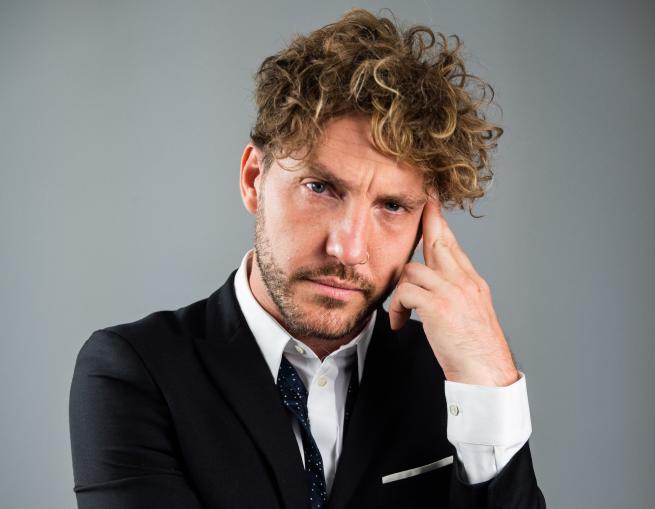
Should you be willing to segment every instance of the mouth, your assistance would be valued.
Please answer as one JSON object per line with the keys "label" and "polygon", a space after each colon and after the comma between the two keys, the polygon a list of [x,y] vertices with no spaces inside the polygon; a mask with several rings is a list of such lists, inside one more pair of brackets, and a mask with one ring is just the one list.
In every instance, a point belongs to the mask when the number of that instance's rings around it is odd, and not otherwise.
{"label": "mouth", "polygon": [[335,288],[349,290],[355,290],[359,292],[360,288],[350,283],[344,282],[334,278],[321,277],[323,278],[314,278],[309,281],[323,285],[328,286]]}
{"label": "mouth", "polygon": [[334,298],[343,300],[351,298],[358,293],[361,293],[361,289],[349,283],[343,282],[336,279],[328,278],[317,278],[308,280],[315,288],[317,292]]}

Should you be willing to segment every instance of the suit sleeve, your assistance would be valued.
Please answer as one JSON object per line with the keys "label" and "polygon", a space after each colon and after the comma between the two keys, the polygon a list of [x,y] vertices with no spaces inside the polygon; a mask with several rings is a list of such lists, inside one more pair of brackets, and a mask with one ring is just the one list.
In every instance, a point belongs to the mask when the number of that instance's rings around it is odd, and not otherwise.
{"label": "suit sleeve", "polygon": [[192,488],[185,477],[169,411],[162,395],[140,358],[128,342],[113,332],[102,330],[93,333],[78,355],[71,387],[69,407],[71,442],[75,491],[79,509],[149,509],[153,507],[165,509],[203,509]]}
{"label": "suit sleeve", "polygon": [[468,484],[463,466],[459,460],[455,458],[452,474],[449,505],[450,509],[492,508],[515,509],[545,509],[546,505],[543,495],[537,484],[528,442],[527,441],[494,478],[485,482],[474,484]]}

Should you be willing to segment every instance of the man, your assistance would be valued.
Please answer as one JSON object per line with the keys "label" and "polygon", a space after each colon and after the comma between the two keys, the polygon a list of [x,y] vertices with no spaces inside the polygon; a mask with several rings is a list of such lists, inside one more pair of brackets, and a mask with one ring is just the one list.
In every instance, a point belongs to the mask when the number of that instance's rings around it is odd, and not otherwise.
{"label": "man", "polygon": [[[79,353],[71,391],[71,435],[77,499],[80,508],[374,508],[474,507],[539,508],[546,506],[535,479],[528,442],[531,430],[524,373],[518,372],[492,305],[490,290],[461,249],[441,212],[442,204],[462,204],[484,194],[481,185],[490,178],[488,154],[502,130],[485,120],[474,92],[467,88],[476,78],[466,73],[457,50],[422,26],[401,31],[390,20],[354,9],[335,23],[293,41],[288,48],[264,61],[257,75],[258,118],[241,160],[240,189],[245,208],[256,216],[255,246],[214,295],[176,311],[160,311],[135,322],[95,331]],[[425,264],[410,261],[421,241]],[[388,314],[381,305],[393,291]],[[408,319],[414,308],[422,322]]]}

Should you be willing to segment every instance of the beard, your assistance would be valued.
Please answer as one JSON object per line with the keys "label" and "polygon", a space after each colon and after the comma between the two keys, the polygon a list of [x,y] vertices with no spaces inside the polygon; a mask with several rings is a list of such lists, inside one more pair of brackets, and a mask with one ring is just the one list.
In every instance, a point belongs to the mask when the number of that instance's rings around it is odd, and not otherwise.
{"label": "beard", "polygon": [[[338,340],[359,331],[364,325],[373,311],[386,300],[396,286],[397,279],[390,282],[383,292],[376,295],[376,286],[359,274],[353,268],[337,262],[313,268],[309,267],[302,267],[288,275],[277,262],[266,229],[264,213],[264,197],[260,192],[256,216],[255,239],[255,249],[257,264],[268,294],[279,310],[284,321],[283,325],[289,334],[296,338],[307,337],[328,340]],[[360,290],[359,295],[363,296],[364,302],[356,311],[350,312],[345,310],[351,303],[323,295],[315,295],[305,303],[313,303],[316,310],[307,311],[294,295],[294,287],[297,283],[322,276],[333,276],[357,286]]]}

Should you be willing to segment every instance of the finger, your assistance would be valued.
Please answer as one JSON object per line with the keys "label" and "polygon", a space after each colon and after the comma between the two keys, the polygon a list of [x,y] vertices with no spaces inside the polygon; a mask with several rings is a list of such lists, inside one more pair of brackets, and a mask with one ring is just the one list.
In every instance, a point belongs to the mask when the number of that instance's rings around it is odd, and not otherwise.
{"label": "finger", "polygon": [[411,262],[405,265],[401,279],[402,281],[406,281],[431,292],[446,295],[452,291],[453,287],[453,283],[444,278],[441,273],[430,268],[423,264],[416,262]]}
{"label": "finger", "polygon": [[453,282],[461,282],[463,277],[461,271],[477,282],[481,279],[475,270],[472,264],[460,246],[442,213],[439,205],[428,202],[424,208],[423,221],[429,221],[429,231],[424,230],[424,234],[433,239],[428,243],[424,243],[423,247],[425,263],[431,268],[443,270],[449,280]]}
{"label": "finger", "polygon": [[406,281],[404,281],[397,286],[394,294],[390,302],[389,309],[389,317],[392,330],[399,330],[411,316],[411,310],[418,308],[429,299],[429,292],[426,290]]}
{"label": "finger", "polygon": [[407,279],[404,267],[397,282],[389,305],[389,316],[391,329],[394,330],[400,329],[411,316],[411,309],[408,309],[402,306],[398,300],[399,287],[403,285]]}
{"label": "finger", "polygon": [[417,249],[422,250],[423,235],[421,234],[423,233],[422,220],[419,220],[419,222],[416,233],[416,236],[412,253],[414,253]]}
{"label": "finger", "polygon": [[482,278],[477,272],[471,261],[462,248],[453,232],[443,215],[439,213],[440,224],[441,228],[441,234],[440,238],[443,239],[445,246],[447,246],[453,258],[464,272],[478,284]]}
{"label": "finger", "polygon": [[422,237],[424,260],[428,266],[433,266],[434,262],[431,251],[434,244],[441,236],[440,208],[440,206],[433,197],[428,199],[424,206],[421,219],[422,227]]}
{"label": "finger", "polygon": [[430,268],[443,270],[444,272],[456,274],[459,268],[459,266],[453,256],[447,252],[449,247],[449,243],[454,237],[441,213],[440,204],[430,197],[426,203],[423,210],[422,220],[423,224],[423,253],[426,264]]}
{"label": "finger", "polygon": [[440,240],[437,240],[432,247],[424,246],[424,258],[426,262],[426,268],[440,274],[441,278],[455,284],[461,283],[463,279],[469,277],[456,260],[451,249],[444,243]]}
{"label": "finger", "polygon": [[482,278],[478,273],[469,258],[458,243],[455,243],[451,248],[453,256],[460,266],[468,275],[472,279],[480,285]]}

